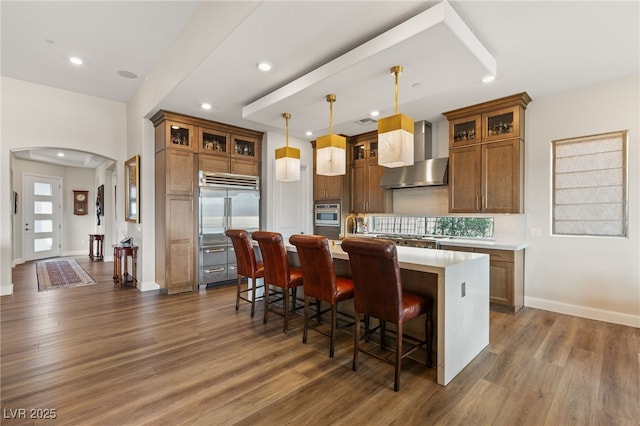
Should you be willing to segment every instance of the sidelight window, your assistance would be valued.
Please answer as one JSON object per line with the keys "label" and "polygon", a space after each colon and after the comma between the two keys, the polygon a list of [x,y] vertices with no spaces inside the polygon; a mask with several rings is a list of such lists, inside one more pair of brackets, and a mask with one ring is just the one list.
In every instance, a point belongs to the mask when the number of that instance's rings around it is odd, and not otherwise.
{"label": "sidelight window", "polygon": [[624,237],[627,232],[627,130],[604,134],[552,141],[553,161],[552,215],[553,235],[607,236]]}

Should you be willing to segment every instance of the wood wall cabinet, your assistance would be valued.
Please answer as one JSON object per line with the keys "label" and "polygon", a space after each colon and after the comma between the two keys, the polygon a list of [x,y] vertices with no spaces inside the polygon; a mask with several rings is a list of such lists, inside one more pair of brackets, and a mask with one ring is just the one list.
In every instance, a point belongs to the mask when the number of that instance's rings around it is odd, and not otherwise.
{"label": "wood wall cabinet", "polygon": [[219,127],[215,129],[198,127],[198,151],[200,155],[199,165],[201,170],[216,172],[222,172],[256,176],[260,175],[260,150],[262,134],[258,132],[244,131],[240,134],[231,132]]}
{"label": "wood wall cabinet", "polygon": [[151,119],[155,127],[155,173],[156,281],[164,292],[169,294],[192,291],[198,287],[198,189],[198,170],[225,172],[257,176],[260,172],[260,147],[263,133],[160,110]]}
{"label": "wood wall cabinet", "polygon": [[392,211],[392,194],[391,190],[380,187],[380,183],[385,168],[377,164],[378,147],[377,130],[349,138],[348,149],[348,160],[350,164],[351,179],[350,192],[351,211],[355,213],[386,213]]}
{"label": "wood wall cabinet", "polygon": [[515,313],[522,308],[524,304],[524,250],[513,251],[445,245],[441,247],[445,250],[472,252],[488,254],[490,257],[490,302],[493,304],[503,306]]}
{"label": "wood wall cabinet", "polygon": [[472,213],[476,212],[497,213],[522,213],[524,209],[524,127],[526,106],[531,100],[526,92],[515,95],[445,113],[449,121],[449,212],[454,213]]}

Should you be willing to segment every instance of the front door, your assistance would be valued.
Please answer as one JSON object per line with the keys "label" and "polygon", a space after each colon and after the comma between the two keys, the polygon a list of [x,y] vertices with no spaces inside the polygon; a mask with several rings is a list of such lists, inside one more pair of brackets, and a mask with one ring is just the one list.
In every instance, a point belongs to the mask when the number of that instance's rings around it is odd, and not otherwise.
{"label": "front door", "polygon": [[22,204],[23,218],[23,257],[24,261],[61,256],[61,221],[62,217],[61,198],[61,180],[57,177],[49,177],[24,173],[23,178],[23,200]]}

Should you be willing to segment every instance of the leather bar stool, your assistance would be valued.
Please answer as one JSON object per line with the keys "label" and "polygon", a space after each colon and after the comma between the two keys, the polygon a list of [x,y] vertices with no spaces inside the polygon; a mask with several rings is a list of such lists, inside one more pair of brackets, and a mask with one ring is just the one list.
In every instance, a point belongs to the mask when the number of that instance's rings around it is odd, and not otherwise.
{"label": "leather bar stool", "polygon": [[[283,313],[284,319],[283,332],[288,333],[289,307],[289,298],[290,290],[292,293],[292,310],[295,310],[296,294],[296,288],[304,284],[301,270],[289,266],[287,253],[283,243],[283,239],[281,233],[262,231],[256,231],[252,233],[252,238],[258,242],[260,249],[265,272],[264,277],[264,284],[265,288],[264,297],[264,318],[263,322],[267,323],[269,304],[283,299]],[[282,298],[276,300],[270,301],[270,286],[275,286],[282,289]]]}
{"label": "leather bar stool", "polygon": [[[355,324],[353,362],[352,368],[356,372],[358,353],[362,352],[394,365],[395,369],[394,391],[398,392],[400,385],[401,360],[421,346],[426,345],[428,366],[432,365],[433,301],[430,297],[417,295],[403,291],[396,247],[392,241],[380,239],[362,238],[347,238],[342,243],[342,248],[349,256],[354,286],[354,309],[357,319],[361,313],[367,318],[374,317],[380,321],[380,325],[372,330],[366,330],[364,336],[360,337],[360,325],[358,320]],[[366,349],[359,341],[367,339],[374,332],[380,328],[380,347],[385,349],[385,322],[396,323],[396,338],[395,357],[390,360],[379,354]],[[425,313],[425,340],[414,339],[408,336],[403,336],[403,324],[408,321]],[[413,345],[403,352],[403,337]]]}
{"label": "leather bar stool", "polygon": [[[304,282],[304,314],[303,343],[307,342],[307,333],[309,328],[330,337],[330,343],[329,358],[334,357],[335,336],[337,325],[338,302],[353,298],[353,281],[349,278],[336,276],[335,269],[327,237],[314,235],[292,235],[289,240],[296,247],[302,270]],[[318,327],[309,324],[310,314],[309,303],[311,298],[331,304],[331,324],[329,333]],[[319,320],[320,313],[318,305],[316,312]]]}
{"label": "leather bar stool", "polygon": [[[257,278],[264,278],[264,267],[262,263],[257,261],[252,244],[247,231],[238,229],[228,229],[225,233],[231,240],[234,248],[237,265],[237,284],[236,311],[238,311],[240,300],[251,303],[251,317],[254,317],[256,300],[261,300],[263,297],[256,297],[256,292],[257,288],[263,288],[264,285],[257,286]],[[243,277],[247,277],[247,287],[243,289],[242,282]],[[251,287],[249,287],[249,278],[251,281]],[[247,293],[251,293],[250,299]]]}

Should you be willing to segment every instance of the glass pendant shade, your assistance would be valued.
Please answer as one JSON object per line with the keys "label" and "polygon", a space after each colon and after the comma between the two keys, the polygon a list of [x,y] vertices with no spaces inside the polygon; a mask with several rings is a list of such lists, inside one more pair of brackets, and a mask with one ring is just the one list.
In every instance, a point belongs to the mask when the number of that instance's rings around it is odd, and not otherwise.
{"label": "glass pendant shade", "polygon": [[300,180],[300,151],[299,149],[288,146],[288,121],[291,116],[289,112],[282,115],[286,122],[286,128],[285,139],[286,143],[285,147],[282,147],[275,150],[275,178],[279,181],[296,181]]}
{"label": "glass pendant shade", "polygon": [[413,119],[403,114],[398,114],[384,118],[378,121],[378,164],[389,168],[402,167],[414,164],[414,123]]}
{"label": "glass pendant shade", "polygon": [[316,144],[316,173],[319,175],[334,176],[346,174],[346,138],[335,134],[330,134],[317,139]]}
{"label": "glass pendant shade", "polygon": [[378,120],[378,164],[385,167],[392,168],[414,165],[414,122],[412,118],[398,112],[398,76],[403,70],[402,66],[395,66],[391,68],[391,73],[395,74],[395,111],[394,115]]}
{"label": "glass pendant shade", "polygon": [[326,100],[330,105],[330,129],[329,134],[318,138],[316,141],[316,175],[334,176],[346,174],[346,137],[333,134],[332,124],[333,120],[333,111],[332,106],[336,99],[336,94],[330,94],[326,96]]}

